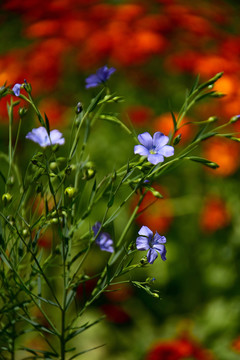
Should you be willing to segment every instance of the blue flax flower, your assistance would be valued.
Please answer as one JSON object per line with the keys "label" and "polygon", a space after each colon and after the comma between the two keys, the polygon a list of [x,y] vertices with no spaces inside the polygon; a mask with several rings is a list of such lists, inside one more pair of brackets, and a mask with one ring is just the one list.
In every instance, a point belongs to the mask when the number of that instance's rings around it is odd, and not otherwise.
{"label": "blue flax flower", "polygon": [[93,74],[86,78],[86,88],[95,87],[96,87],[101,84],[104,84],[109,78],[116,70],[114,67],[108,68],[107,66],[103,66],[96,71],[96,74]]}
{"label": "blue flax flower", "polygon": [[166,249],[164,244],[166,243],[166,239],[164,236],[160,236],[157,232],[153,237],[153,232],[146,226],[142,226],[139,232],[137,233],[140,235],[136,240],[136,245],[137,249],[142,251],[144,250],[148,250],[147,257],[147,261],[151,264],[153,263],[158,256],[158,252],[160,254],[163,261],[167,260],[166,259]]}
{"label": "blue flax flower", "polygon": [[44,147],[56,144],[62,145],[65,143],[65,139],[62,137],[62,133],[55,129],[55,130],[50,131],[50,135],[48,135],[47,131],[44,127],[40,127],[35,129],[34,129],[26,135],[26,138],[31,140],[38,144],[42,147]]}
{"label": "blue flax flower", "polygon": [[164,161],[164,157],[168,157],[174,155],[174,149],[172,146],[166,145],[168,143],[169,139],[168,137],[163,134],[164,133],[158,132],[154,133],[153,137],[147,132],[138,135],[138,138],[139,142],[143,145],[136,145],[134,148],[134,153],[139,155],[146,156],[149,162],[155,165]]}
{"label": "blue flax flower", "polygon": [[20,91],[22,84],[17,83],[13,86],[12,91],[14,92],[15,96],[19,96],[20,95]]}
{"label": "blue flax flower", "polygon": [[[93,231],[95,236],[97,236],[96,239],[96,243],[100,248],[101,250],[109,252],[114,252],[113,243],[113,241],[108,233],[99,231],[100,230],[101,226],[101,224],[100,222],[96,222],[92,228]],[[99,234],[97,233],[99,232]]]}

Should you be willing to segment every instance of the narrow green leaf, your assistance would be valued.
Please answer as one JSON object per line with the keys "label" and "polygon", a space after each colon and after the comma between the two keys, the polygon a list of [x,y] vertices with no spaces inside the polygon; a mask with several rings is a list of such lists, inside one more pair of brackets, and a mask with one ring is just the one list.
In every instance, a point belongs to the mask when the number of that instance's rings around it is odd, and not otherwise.
{"label": "narrow green leaf", "polygon": [[87,350],[82,351],[76,354],[69,358],[69,360],[72,360],[79,356],[91,351],[95,350],[104,346],[106,345],[104,344],[102,345],[91,348]]}
{"label": "narrow green leaf", "polygon": [[199,78],[200,78],[199,74],[198,74],[194,83],[189,93],[189,97],[197,88],[199,83]]}
{"label": "narrow green leaf", "polygon": [[44,114],[45,118],[46,129],[49,136],[50,134],[50,130],[49,121],[47,116],[45,112]]}
{"label": "narrow green leaf", "polygon": [[173,120],[174,130],[175,132],[177,128],[177,121],[175,116],[173,112],[174,111],[171,111],[171,115]]}
{"label": "narrow green leaf", "polygon": [[105,318],[105,316],[101,316],[100,318],[89,324],[90,323],[87,323],[80,327],[75,330],[75,329],[71,332],[69,334],[66,338],[66,342],[67,342],[81,333],[86,330],[95,325],[101,321]]}
{"label": "narrow green leaf", "polygon": [[87,107],[86,113],[89,113],[93,111],[97,105],[100,99],[102,94],[105,90],[104,87],[97,95],[96,97],[92,99],[88,108]]}

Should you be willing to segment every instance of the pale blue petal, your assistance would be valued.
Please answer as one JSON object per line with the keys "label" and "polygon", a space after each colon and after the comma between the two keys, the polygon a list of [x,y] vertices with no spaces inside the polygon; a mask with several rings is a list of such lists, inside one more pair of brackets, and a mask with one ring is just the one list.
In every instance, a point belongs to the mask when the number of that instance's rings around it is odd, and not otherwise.
{"label": "pale blue petal", "polygon": [[99,78],[96,74],[92,74],[94,75],[91,75],[87,78],[85,79],[86,85],[85,87],[87,88],[94,87],[98,86],[101,82]]}
{"label": "pale blue petal", "polygon": [[159,154],[160,152],[163,156],[167,157],[175,155],[174,154],[174,147],[167,145],[165,145],[161,150],[160,148]]}
{"label": "pale blue petal", "polygon": [[112,239],[108,238],[109,234],[105,233],[104,233],[101,235],[105,235],[105,240],[100,242],[99,245],[101,250],[105,251],[110,252],[112,253],[114,250],[113,246],[113,242]]}
{"label": "pale blue petal", "polygon": [[50,134],[51,143],[53,144],[57,144],[62,145],[65,143],[65,139],[63,138],[62,137],[62,133],[55,129],[51,131]]}
{"label": "pale blue petal", "polygon": [[153,145],[156,149],[156,150],[162,147],[168,143],[169,139],[169,138],[162,133],[160,132],[156,132],[155,134],[154,132],[153,139]]}
{"label": "pale blue petal", "polygon": [[151,239],[152,239],[153,233],[147,226],[142,226],[138,233],[139,235],[147,237]]}
{"label": "pale blue petal", "polygon": [[20,92],[21,84],[17,83],[13,86],[12,91],[14,92],[15,96],[19,96],[20,94]]}
{"label": "pale blue petal", "polygon": [[87,89],[93,87],[97,87],[100,83],[99,82],[95,82],[95,84],[93,81],[92,83],[88,83],[85,87]]}
{"label": "pale blue petal", "polygon": [[156,244],[162,244],[166,243],[166,237],[164,236],[159,235],[157,231],[155,235],[154,234],[153,242],[154,246]]}
{"label": "pale blue petal", "polygon": [[149,150],[145,147],[142,145],[138,145],[134,146],[134,154],[138,154],[144,156],[150,155],[149,154]]}
{"label": "pale blue petal", "polygon": [[112,67],[108,69],[108,79],[116,70],[116,69]]}
{"label": "pale blue petal", "polygon": [[165,245],[159,244],[155,245],[153,245],[153,249],[154,249],[158,252],[159,252],[163,261],[167,260],[166,259],[166,249]]}
{"label": "pale blue petal", "polygon": [[143,145],[148,149],[152,149],[153,144],[153,140],[151,136],[148,132],[144,132],[146,133],[139,134],[138,137],[139,142]]}
{"label": "pale blue petal", "polygon": [[101,223],[99,222],[97,222],[93,225],[92,229],[94,233],[95,237],[96,236],[101,227]]}
{"label": "pale blue petal", "polygon": [[148,161],[153,164],[155,165],[164,161],[164,157],[162,155],[158,154],[149,154],[148,157]]}
{"label": "pale blue petal", "polygon": [[147,237],[139,236],[141,237],[137,237],[136,241],[136,245],[137,249],[142,251],[143,250],[148,250],[150,247],[149,242]]}
{"label": "pale blue petal", "polygon": [[158,256],[157,250],[156,252],[155,250],[150,248],[147,254],[147,259],[148,263],[152,264],[156,259]]}
{"label": "pale blue petal", "polygon": [[31,140],[37,143],[42,147],[45,147],[48,139],[48,135],[46,129],[44,127],[41,127],[34,129],[26,135],[26,138]]}

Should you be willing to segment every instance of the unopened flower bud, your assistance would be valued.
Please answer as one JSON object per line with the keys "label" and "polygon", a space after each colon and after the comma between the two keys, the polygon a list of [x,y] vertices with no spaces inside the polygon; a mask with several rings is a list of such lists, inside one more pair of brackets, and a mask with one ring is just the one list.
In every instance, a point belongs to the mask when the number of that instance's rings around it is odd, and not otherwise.
{"label": "unopened flower bud", "polygon": [[23,107],[19,108],[19,111],[18,112],[20,117],[24,117],[28,110],[27,108]]}
{"label": "unopened flower bud", "polygon": [[230,119],[230,123],[234,123],[239,120],[240,120],[240,115],[235,115],[237,116],[234,116]]}
{"label": "unopened flower bud", "polygon": [[176,136],[173,141],[173,145],[177,145],[181,140],[182,135],[180,134]]}
{"label": "unopened flower bud", "polygon": [[75,111],[77,115],[81,113],[83,109],[82,103],[80,102],[78,102],[76,108],[75,106]]}
{"label": "unopened flower bud", "polygon": [[212,116],[208,118],[207,122],[211,123],[217,121],[218,119],[218,117],[216,116]]}
{"label": "unopened flower bud", "polygon": [[12,195],[8,193],[4,193],[2,196],[2,200],[5,207],[6,206],[12,201]]}
{"label": "unopened flower bud", "polygon": [[72,187],[68,187],[64,190],[64,194],[68,196],[70,198],[72,198],[76,192],[76,188]]}
{"label": "unopened flower bud", "polygon": [[27,83],[26,79],[24,79],[24,83],[23,86],[26,92],[30,94],[32,90],[32,88],[30,84],[28,83]]}

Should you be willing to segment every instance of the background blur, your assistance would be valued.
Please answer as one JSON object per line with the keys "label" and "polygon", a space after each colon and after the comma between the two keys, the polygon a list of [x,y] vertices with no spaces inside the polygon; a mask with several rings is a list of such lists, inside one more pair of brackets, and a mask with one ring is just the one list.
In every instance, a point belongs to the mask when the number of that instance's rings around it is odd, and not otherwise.
{"label": "background blur", "polygon": [[[0,85],[22,83],[25,78],[32,85],[33,95],[42,111],[47,114],[52,128],[59,128],[64,134],[74,118],[74,108],[79,100],[85,105],[97,90],[86,90],[84,79],[103,65],[114,66],[117,70],[109,81],[111,89],[126,98],[125,102],[113,108],[125,122],[131,121],[138,133],[144,131],[169,133],[172,125],[170,109],[177,113],[184,100],[186,89],[191,87],[197,75],[203,81],[223,70],[225,75],[217,82],[215,88],[228,96],[208,102],[202,102],[190,112],[185,120],[202,121],[213,115],[218,116],[221,123],[240,113],[240,5],[238,1],[148,0],[144,1],[50,0],[7,0],[1,5],[0,20]],[[167,262],[157,261],[139,276],[144,280],[148,276],[156,278],[155,285],[160,290],[161,300],[154,299],[136,288],[122,285],[119,292],[108,293],[100,299],[89,315],[93,317],[106,313],[106,320],[85,333],[80,339],[86,348],[103,344],[107,345],[86,355],[82,359],[168,360],[172,359],[229,360],[239,359],[240,349],[240,288],[239,284],[240,262],[240,193],[239,186],[240,144],[219,137],[202,143],[199,155],[220,164],[220,169],[209,170],[195,163],[185,165],[166,175],[156,186],[166,197],[158,200],[138,217],[133,237],[143,224],[167,237]],[[133,143],[129,144],[124,133],[108,122],[96,125],[98,130],[88,150],[102,173],[112,169],[112,164],[121,165],[132,156]],[[8,131],[6,104],[9,98],[0,100],[0,151],[7,151]],[[184,126],[179,148],[192,138],[195,132],[194,126]],[[31,119],[31,111],[27,117],[22,139],[31,128],[38,126],[36,119]],[[31,144],[23,145],[18,160],[23,166]],[[149,192],[144,202],[143,209],[155,200]],[[41,339],[30,339],[29,343],[41,348]],[[232,130],[239,131],[240,123],[236,122]],[[42,239],[42,246],[48,249],[47,239]],[[123,221],[129,216],[127,211],[122,216]],[[106,142],[111,151],[106,155]],[[83,289],[79,289],[79,304]],[[19,115],[16,110],[15,119],[17,123]],[[89,292],[94,284],[89,284]]]}

